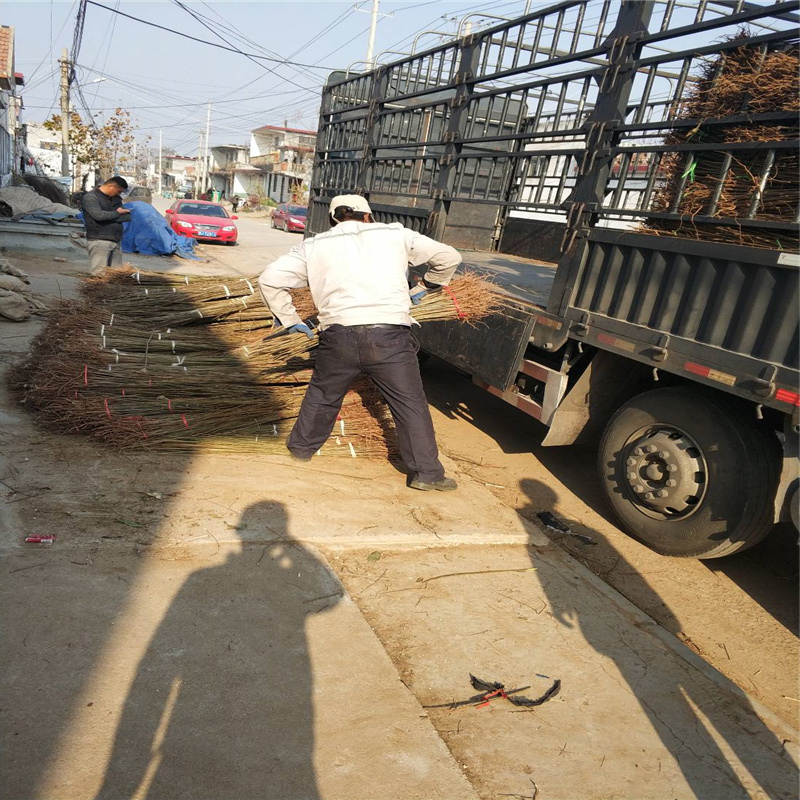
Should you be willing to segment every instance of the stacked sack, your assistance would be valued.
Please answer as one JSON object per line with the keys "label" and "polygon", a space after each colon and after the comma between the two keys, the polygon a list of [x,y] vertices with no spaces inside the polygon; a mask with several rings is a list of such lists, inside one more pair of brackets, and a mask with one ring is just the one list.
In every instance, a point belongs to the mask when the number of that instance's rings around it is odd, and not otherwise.
{"label": "stacked sack", "polygon": [[32,290],[27,273],[16,267],[6,258],[0,257],[0,317],[17,322],[26,320],[34,313],[46,310],[46,306],[33,297]]}

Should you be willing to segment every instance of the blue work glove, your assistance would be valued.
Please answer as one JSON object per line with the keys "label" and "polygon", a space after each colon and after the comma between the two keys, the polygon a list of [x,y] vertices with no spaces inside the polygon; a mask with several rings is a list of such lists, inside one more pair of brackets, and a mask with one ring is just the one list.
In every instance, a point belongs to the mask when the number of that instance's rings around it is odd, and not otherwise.
{"label": "blue work glove", "polygon": [[303,323],[299,323],[289,327],[287,332],[294,333],[304,333],[310,339],[314,339],[314,333],[310,327]]}
{"label": "blue work glove", "polygon": [[409,292],[411,301],[413,305],[417,306],[428,293],[425,283],[419,282]]}

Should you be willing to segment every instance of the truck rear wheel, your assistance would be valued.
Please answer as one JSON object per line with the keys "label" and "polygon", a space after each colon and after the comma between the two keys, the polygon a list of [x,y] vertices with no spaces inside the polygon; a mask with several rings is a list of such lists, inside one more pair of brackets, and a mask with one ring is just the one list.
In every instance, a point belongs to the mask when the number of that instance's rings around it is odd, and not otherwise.
{"label": "truck rear wheel", "polygon": [[634,397],[618,410],[605,429],[599,451],[599,472],[608,501],[625,530],[657,552],[665,555],[708,559],[724,556],[753,546],[769,532],[773,523],[773,503],[780,469],[780,450],[777,438],[769,430],[763,430],[738,405],[712,393],[679,387],[655,390]]}

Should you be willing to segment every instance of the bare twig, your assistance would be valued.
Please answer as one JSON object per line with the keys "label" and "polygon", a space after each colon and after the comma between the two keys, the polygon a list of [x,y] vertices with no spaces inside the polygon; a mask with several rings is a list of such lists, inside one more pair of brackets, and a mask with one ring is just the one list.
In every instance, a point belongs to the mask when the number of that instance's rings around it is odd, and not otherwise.
{"label": "bare twig", "polygon": [[388,569],[385,569],[381,575],[371,582],[357,593],[356,597],[360,596],[379,581],[386,575]]}
{"label": "bare twig", "polygon": [[16,568],[8,571],[8,574],[10,574],[33,568],[44,566],[48,562],[39,563]]}

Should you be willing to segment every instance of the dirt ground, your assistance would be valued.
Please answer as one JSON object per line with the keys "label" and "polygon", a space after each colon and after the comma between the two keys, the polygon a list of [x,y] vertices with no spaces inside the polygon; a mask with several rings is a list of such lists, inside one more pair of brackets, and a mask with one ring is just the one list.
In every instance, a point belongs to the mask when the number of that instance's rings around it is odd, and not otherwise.
{"label": "dirt ground", "polygon": [[442,414],[436,424],[444,450],[459,463],[461,469],[483,481],[504,504],[535,522],[537,512],[552,511],[575,531],[593,538],[595,546],[546,530],[547,536],[731,679],[797,728],[800,711],[797,688],[800,647],[798,639],[798,563],[797,534],[791,525],[778,527],[757,547],[738,555],[716,560],[675,559],[657,555],[618,529],[602,499],[595,469],[595,454],[591,448],[542,448],[545,428],[477,387],[445,365],[437,362],[424,370],[430,403]]}
{"label": "dirt ground", "polygon": [[[274,649],[262,668],[265,682],[294,679],[291,709],[269,705],[275,720],[289,714],[295,762],[281,750],[295,782],[264,796],[288,798],[517,797],[565,798],[758,798],[795,796],[796,768],[784,751],[797,745],[798,710],[797,534],[779,529],[751,552],[715,562],[668,559],[654,554],[616,529],[600,499],[591,451],[541,448],[544,428],[442,364],[431,361],[423,374],[446,467],[461,482],[461,491],[445,497],[410,492],[387,464],[344,461],[302,469],[286,458],[114,453],[84,439],[54,435],[38,427],[5,387],[0,398],[3,423],[0,532],[7,586],[3,617],[18,620],[6,641],[4,673],[16,699],[3,702],[8,798],[120,797],[125,770],[145,773],[130,795],[145,797],[185,783],[186,775],[165,773],[155,751],[133,763],[118,759],[120,729],[146,730],[148,716],[135,710],[143,679],[171,699],[179,690],[166,679],[183,663],[185,685],[215,686],[223,672],[265,657],[245,647],[253,624]],[[250,274],[299,239],[247,219],[248,244],[235,248],[203,247],[210,264],[176,263],[178,271]],[[495,704],[481,711],[449,709],[447,703],[472,695],[468,672],[537,694],[562,678],[562,692],[533,713]],[[40,292],[69,297],[84,265],[15,257],[14,262],[35,275]],[[216,725],[227,706],[180,702],[173,730]],[[233,602],[255,578],[257,565],[279,616],[252,617],[248,602]],[[39,322],[3,326],[2,359],[6,367],[22,356]],[[535,514],[546,509],[598,543],[592,547],[566,535],[547,540]],[[264,724],[249,718],[217,732],[232,743],[259,738]],[[20,546],[20,532],[57,532],[52,549]],[[191,796],[227,797],[209,772]],[[196,742],[192,757],[212,763],[219,755]],[[227,634],[230,664],[209,646]],[[179,755],[188,744],[173,737],[154,738]],[[18,767],[35,748],[40,766]],[[297,578],[279,571],[289,553]],[[240,705],[248,690],[243,685],[228,706]],[[243,749],[242,770],[256,756]],[[709,670],[679,640],[719,671]]]}

